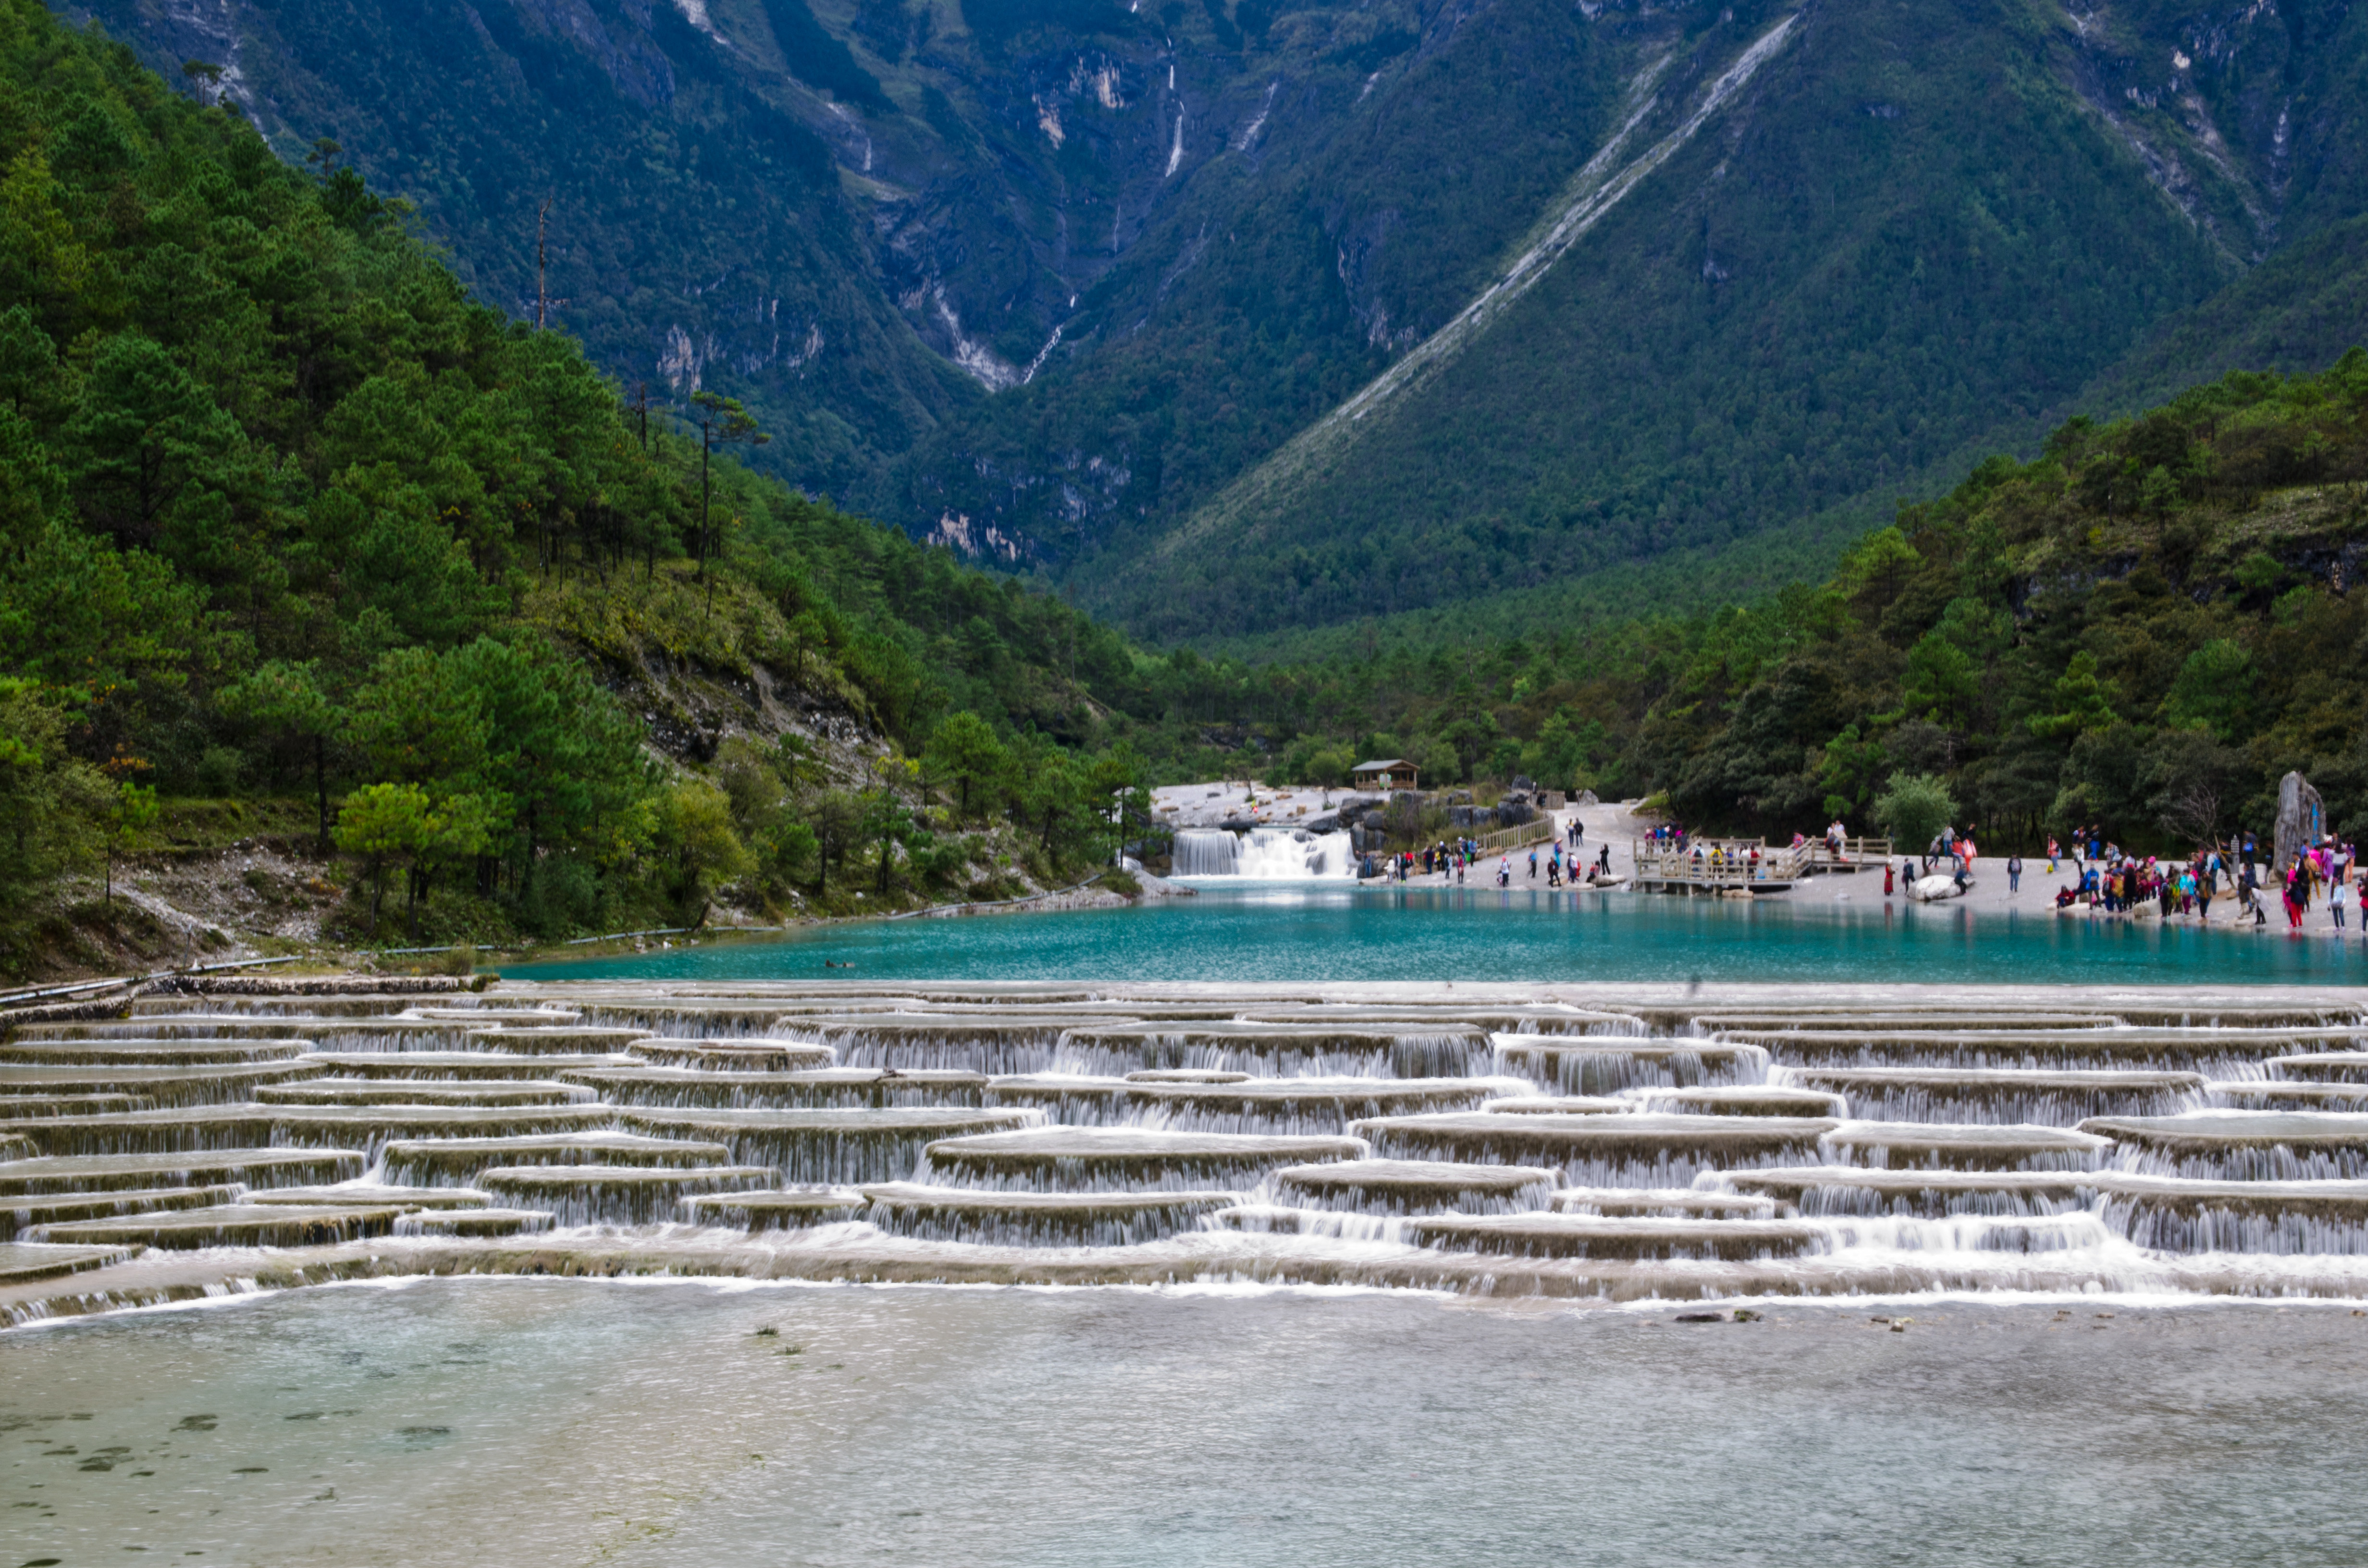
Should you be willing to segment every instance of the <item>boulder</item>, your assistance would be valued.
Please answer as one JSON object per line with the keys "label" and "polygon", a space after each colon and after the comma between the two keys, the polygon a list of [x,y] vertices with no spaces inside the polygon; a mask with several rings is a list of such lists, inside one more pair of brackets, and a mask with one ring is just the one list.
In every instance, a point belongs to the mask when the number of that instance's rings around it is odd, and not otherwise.
{"label": "boulder", "polygon": [[1934,874],[1917,879],[1907,887],[1907,896],[1916,902],[1936,902],[1961,897],[1971,889],[1973,882],[1969,878],[1962,888],[1954,877],[1944,874]]}

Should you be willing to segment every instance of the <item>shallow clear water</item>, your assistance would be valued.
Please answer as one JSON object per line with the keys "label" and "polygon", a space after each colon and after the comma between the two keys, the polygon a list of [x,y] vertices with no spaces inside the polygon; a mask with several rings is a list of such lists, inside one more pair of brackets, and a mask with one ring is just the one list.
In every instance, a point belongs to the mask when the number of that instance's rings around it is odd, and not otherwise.
{"label": "shallow clear water", "polygon": [[1426,981],[1791,981],[2130,983],[2368,983],[2368,946],[2317,930],[2305,937],[1967,910],[1893,903],[1797,903],[1472,889],[1386,891],[1281,883],[1231,887],[1203,883],[1200,894],[1122,909],[854,923],[819,927],[791,937],[568,963],[505,967],[516,977],[740,980],[822,978],[826,962],[854,965],[847,978],[1280,982]]}
{"label": "shallow clear water", "polygon": [[404,1286],[317,1290],[200,1310],[135,1314],[0,1335],[0,1560],[124,1562],[130,1551],[204,1562],[780,1564],[1243,1564],[1501,1563],[2335,1564],[2368,1561],[2368,1320],[2343,1309],[2060,1303],[1918,1302],[1905,1335],[1868,1321],[1882,1306],[1774,1306],[1764,1324],[1677,1324],[1674,1308],[1632,1312],[1372,1294],[811,1289],[535,1280],[422,1280]]}

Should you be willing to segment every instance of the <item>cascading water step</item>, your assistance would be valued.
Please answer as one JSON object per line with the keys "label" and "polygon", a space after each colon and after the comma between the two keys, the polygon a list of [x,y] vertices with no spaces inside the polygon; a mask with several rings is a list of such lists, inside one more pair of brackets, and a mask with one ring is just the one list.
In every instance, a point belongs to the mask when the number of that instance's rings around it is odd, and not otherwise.
{"label": "cascading water step", "polygon": [[305,1037],[298,1023],[333,1021],[173,1012],[115,1019],[48,1021],[16,1024],[9,1032],[12,1044],[123,1041],[128,1044],[154,1044],[176,1041],[233,1041],[245,1040],[300,1040]]}
{"label": "cascading water step", "polygon": [[1626,1115],[1639,1112],[1639,1100],[1613,1096],[1539,1095],[1531,1094],[1488,1100],[1479,1108],[1491,1113],[1526,1115]]}
{"label": "cascading water step", "polygon": [[150,1096],[98,1093],[64,1095],[12,1095],[0,1098],[0,1117],[14,1121],[34,1119],[102,1117],[157,1108],[157,1101]]}
{"label": "cascading water step", "polygon": [[632,1061],[620,1064],[711,1071],[774,1074],[825,1069],[832,1064],[836,1054],[826,1046],[772,1040],[719,1040],[653,1037],[637,1040],[627,1053]]}
{"label": "cascading water step", "polygon": [[2050,1215],[1990,1216],[1964,1214],[1937,1218],[1884,1216],[1830,1218],[1820,1221],[1837,1253],[1859,1252],[1880,1255],[2059,1254],[2076,1251],[2100,1251],[2114,1246],[2119,1240],[2092,1212],[2071,1211]]}
{"label": "cascading water step", "polygon": [[928,1145],[925,1180],[946,1179],[987,1189],[1107,1193],[1136,1187],[1164,1190],[1239,1188],[1254,1186],[1268,1173],[1286,1165],[1357,1158],[1369,1152],[1363,1141],[1349,1136],[1284,1136],[1154,1131],[1132,1128],[1058,1127],[949,1139]]}
{"label": "cascading water step", "polygon": [[612,1124],[616,1112],[598,1105],[489,1108],[425,1107],[407,1104],[390,1107],[242,1106],[23,1121],[7,1124],[48,1153],[110,1153],[289,1145],[366,1150],[391,1139],[444,1136],[552,1134]]}
{"label": "cascading water step", "polygon": [[558,1217],[550,1210],[492,1207],[442,1210],[427,1210],[407,1211],[396,1221],[393,1233],[399,1235],[476,1237],[500,1237],[544,1232],[553,1228]]}
{"label": "cascading water step", "polygon": [[620,1054],[650,1036],[647,1032],[637,1028],[571,1026],[567,1027],[511,1027],[468,1029],[461,1040],[463,1049],[504,1051],[522,1055],[570,1055]]}
{"label": "cascading water step", "polygon": [[1826,1145],[1846,1162],[1874,1169],[2043,1170],[2081,1170],[2096,1168],[2111,1145],[2111,1140],[2090,1131],[2034,1125],[1930,1124],[1910,1122],[1852,1121],[1843,1124],[1826,1138]]}
{"label": "cascading water step", "polygon": [[1120,1082],[1130,1084],[1231,1084],[1250,1082],[1253,1075],[1247,1073],[1212,1069],[1145,1069],[1127,1073]]}
{"label": "cascading water step", "polygon": [[394,1207],[409,1210],[427,1209],[449,1210],[486,1208],[491,1201],[487,1193],[471,1188],[409,1186],[360,1181],[329,1186],[284,1188],[250,1194],[243,1200],[250,1204],[273,1204],[303,1207]]}
{"label": "cascading water step", "polygon": [[566,1083],[584,1085],[613,1104],[649,1107],[726,1108],[806,1108],[848,1107],[980,1106],[988,1080],[979,1073],[942,1069],[824,1068],[792,1072],[729,1072],[650,1066],[571,1070],[563,1075]]}
{"label": "cascading water step", "polygon": [[1587,1096],[1608,1095],[1634,1087],[1683,1088],[1759,1084],[1765,1079],[1769,1056],[1760,1046],[1740,1042],[1497,1034],[1492,1037],[1500,1070],[1520,1074],[1554,1093]]}
{"label": "cascading water step", "polygon": [[0,1241],[0,1288],[58,1278],[114,1265],[134,1256],[136,1247],[74,1245]]}
{"label": "cascading water step", "polygon": [[882,1013],[848,1017],[823,1016],[784,1022],[781,1033],[788,1039],[832,1051],[839,1064],[852,1066],[970,1070],[997,1075],[1050,1070],[1062,1035],[1081,1022],[1076,1017],[1063,1014],[1004,1015]]}
{"label": "cascading water step", "polygon": [[393,1081],[551,1081],[564,1072],[637,1064],[632,1058],[616,1055],[521,1055],[497,1051],[313,1052],[303,1059],[339,1077]]}
{"label": "cascading water step", "polygon": [[1494,1034],[1587,1035],[1599,1031],[1614,1035],[1641,1033],[1637,1021],[1627,1015],[1554,1006],[1497,1006],[1441,1004],[1429,1006],[1372,1006],[1328,1005],[1244,1008],[1238,1016],[1245,1022],[1356,1027],[1469,1026]]}
{"label": "cascading water step", "polygon": [[1824,1011],[1805,1009],[1784,1013],[1707,1012],[1691,1016],[1687,1027],[1707,1036],[1733,1032],[1759,1038],[1764,1030],[1785,1034],[1803,1032],[1862,1032],[1881,1030],[1950,1031],[2082,1029],[2116,1027],[2122,1020],[2108,1012],[1936,1011],[1929,1012],[1876,1009]]}
{"label": "cascading water step", "polygon": [[2157,1118],[2100,1118],[2082,1123],[2083,1131],[2109,1138],[2138,1157],[2132,1164],[2149,1174],[2248,1180],[2349,1179],[2368,1177],[2368,1113],[2199,1111],[2181,1116]]}
{"label": "cascading water step", "polygon": [[1776,1217],[1778,1206],[1772,1199],[1686,1188],[1565,1187],[1553,1192],[1550,1208],[1558,1213],[1662,1218],[1770,1219]]}
{"label": "cascading water step", "polygon": [[1405,1237],[1415,1244],[1446,1250],[1498,1253],[1530,1256],[1634,1260],[1685,1259],[1749,1260],[1790,1257],[1824,1248],[1827,1238],[1816,1227],[1798,1221],[1642,1218],[1554,1212],[1520,1215],[1416,1219],[1406,1221]]}
{"label": "cascading water step", "polygon": [[1355,1159],[1331,1163],[1287,1166],[1272,1173],[1276,1195],[1284,1204],[1377,1215],[1400,1216],[1427,1211],[1490,1213],[1545,1208],[1559,1173],[1540,1167],[1416,1160]]}
{"label": "cascading water step", "polygon": [[1371,1140],[1376,1153],[1387,1157],[1435,1158],[1474,1163],[1531,1165],[1558,1170],[1574,1186],[1681,1186],[1704,1170],[1800,1162],[1840,1124],[1831,1119],[1637,1115],[1548,1116],[1455,1113],[1437,1116],[1382,1119],[1350,1123],[1349,1133]]}
{"label": "cascading water step", "polygon": [[1650,1113],[1758,1117],[1842,1119],[1846,1114],[1845,1102],[1840,1095],[1817,1089],[1765,1084],[1677,1089],[1647,1089],[1632,1091],[1638,1109]]}
{"label": "cascading water step", "polygon": [[[416,994],[217,994],[203,995],[167,994],[134,998],[129,1011],[133,1017],[187,1015],[195,1012],[269,1018],[286,1016],[333,1017],[392,1016],[416,1009],[424,998]],[[465,1010],[465,994],[446,994],[430,998],[441,1006]]]}
{"label": "cascading water step", "polygon": [[384,1179],[392,1185],[471,1186],[482,1171],[531,1165],[669,1168],[728,1165],[731,1152],[722,1143],[689,1142],[626,1132],[606,1131],[547,1136],[404,1140],[387,1143],[380,1160]]}
{"label": "cascading water step", "polygon": [[2203,1075],[2188,1071],[2004,1068],[1785,1068],[1785,1082],[1843,1096],[1856,1119],[1885,1121],[1970,1121],[2070,1127],[2097,1115],[2164,1115],[2196,1105],[2204,1087]]}
{"label": "cascading water step", "polygon": [[2225,1108],[2251,1111],[2297,1110],[2339,1111],[2368,1111],[2368,1083],[2299,1082],[2278,1079],[2206,1082],[2202,1092],[2203,1108]]}
{"label": "cascading water step", "polygon": [[2281,1029],[2250,1032],[2151,1028],[2033,1030],[1941,1030],[1725,1031],[1716,1037],[1720,1041],[1756,1046],[1780,1065],[1798,1069],[1863,1067],[1987,1068],[2209,1071],[2290,1056],[2316,1042],[2337,1044],[2354,1039],[2356,1031]]}
{"label": "cascading water step", "polygon": [[420,1006],[408,1010],[417,1017],[431,1020],[465,1022],[478,1028],[530,1028],[578,1026],[586,1022],[581,1012],[562,1008],[529,1008]]}
{"label": "cascading water step", "polygon": [[1088,1026],[1070,1028],[1060,1039],[1056,1062],[1067,1071],[1120,1074],[1146,1069],[1208,1069],[1246,1072],[1256,1077],[1345,1076],[1409,1078],[1466,1078],[1485,1074],[1493,1065],[1486,1033],[1459,1021],[1368,1026],[1314,1023],[1272,1024],[1235,1021],[1178,1022]]}
{"label": "cascading water step", "polygon": [[[1099,1125],[1124,1121],[1130,1113],[1129,1091],[1136,1085],[1127,1078],[1040,1074],[988,1079],[982,1093],[985,1103],[999,1107],[1036,1109],[1053,1121],[1069,1124]],[[1224,1074],[1229,1081],[1247,1081],[1247,1074]]]}
{"label": "cascading water step", "polygon": [[247,1147],[210,1151],[28,1157],[0,1163],[0,1196],[40,1195],[178,1185],[235,1185],[254,1188],[340,1181],[360,1175],[365,1161],[359,1153],[329,1150]]}
{"label": "cascading water step", "polygon": [[304,1042],[290,1040],[223,1041],[123,1040],[23,1041],[0,1048],[0,1062],[22,1065],[90,1069],[100,1065],[152,1068],[210,1067],[293,1061],[306,1050]]}
{"label": "cascading water step", "polygon": [[1157,1240],[1194,1226],[1200,1216],[1235,1205],[1240,1196],[1234,1191],[1165,1191],[1144,1193],[1008,1192],[894,1183],[868,1186],[861,1190],[870,1206],[862,1216],[890,1234],[994,1245],[1127,1246]]}
{"label": "cascading water step", "polygon": [[913,1005],[908,998],[828,997],[756,1004],[728,1002],[704,1006],[689,1001],[655,1002],[643,998],[612,997],[602,999],[586,998],[580,1005],[584,1023],[599,1027],[636,1028],[669,1040],[727,1043],[764,1044],[767,1037],[803,1028],[809,1019],[905,1010]]}
{"label": "cascading water step", "polygon": [[1760,1195],[1804,1216],[1886,1216],[1932,1218],[1962,1215],[2003,1217],[2060,1214],[2089,1207],[2102,1178],[2094,1172],[1932,1169],[1873,1170],[1851,1166],[1814,1166],[1731,1173],[1721,1178],[1725,1186],[1746,1195]]}
{"label": "cascading water step", "polygon": [[1226,1085],[1129,1084],[1119,1109],[1144,1124],[1175,1130],[1227,1132],[1338,1132],[1351,1119],[1433,1111],[1476,1109],[1489,1100],[1523,1087],[1517,1080],[1433,1078],[1404,1080],[1329,1077],[1326,1078],[1264,1078]]}
{"label": "cascading water step", "polygon": [[257,1103],[270,1105],[373,1107],[405,1106],[507,1108],[589,1104],[598,1097],[593,1090],[571,1083],[525,1080],[484,1083],[450,1083],[324,1077],[296,1085],[266,1086],[256,1093]]}
{"label": "cascading water step", "polygon": [[40,1227],[37,1239],[70,1244],[140,1245],[171,1250],[222,1246],[302,1246],[325,1244],[391,1233],[402,1209],[342,1206],[310,1209],[234,1203],[160,1213],[69,1222]]}
{"label": "cascading water step", "polygon": [[751,1233],[774,1230],[799,1230],[859,1219],[867,1205],[860,1192],[853,1187],[823,1187],[789,1189],[757,1189],[684,1197],[679,1204],[683,1219],[693,1224],[725,1226]]}
{"label": "cascading water step", "polygon": [[768,1167],[741,1165],[647,1166],[599,1164],[569,1165],[553,1164],[487,1167],[475,1172],[474,1185],[493,1197],[552,1213],[563,1225],[645,1225],[677,1218],[679,1200],[687,1196],[761,1188],[779,1179]]}
{"label": "cascading water step", "polygon": [[848,1184],[898,1179],[910,1174],[925,1147],[937,1139],[1032,1125],[1036,1115],[1025,1111],[934,1107],[872,1109],[742,1110],[626,1108],[616,1113],[619,1124],[645,1133],[703,1139],[728,1147],[734,1161],[772,1167],[789,1183]]}
{"label": "cascading water step", "polygon": [[0,1066],[0,1119],[9,1116],[8,1099],[15,1096],[128,1094],[142,1096],[161,1108],[231,1103],[252,1099],[258,1086],[316,1076],[320,1068],[293,1060],[199,1066],[178,1065]]}
{"label": "cascading water step", "polygon": [[2273,1076],[2299,1083],[2368,1085],[2368,1051],[2328,1051],[2301,1053],[2272,1058],[2263,1064]]}
{"label": "cascading water step", "polygon": [[240,1188],[227,1185],[196,1187],[163,1187],[0,1198],[0,1240],[20,1234],[36,1226],[215,1206],[236,1201]]}
{"label": "cascading water step", "polygon": [[2368,1180],[2223,1180],[2117,1175],[2105,1181],[2100,1218],[2110,1228],[2138,1245],[2175,1253],[2217,1252],[2288,1255],[2368,1255]]}

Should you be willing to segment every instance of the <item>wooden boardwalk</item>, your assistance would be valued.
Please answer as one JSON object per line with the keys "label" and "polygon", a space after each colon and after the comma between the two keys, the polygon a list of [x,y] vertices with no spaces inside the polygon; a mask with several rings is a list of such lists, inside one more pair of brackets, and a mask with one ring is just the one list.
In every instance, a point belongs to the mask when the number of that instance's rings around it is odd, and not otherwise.
{"label": "wooden boardwalk", "polygon": [[1750,894],[1788,891],[1813,875],[1855,872],[1881,867],[1890,858],[1891,841],[1886,838],[1845,839],[1839,856],[1821,838],[1795,846],[1770,847],[1761,839],[1694,838],[1682,848],[1653,840],[1631,839],[1634,886],[1641,890],[1713,893],[1731,890]]}

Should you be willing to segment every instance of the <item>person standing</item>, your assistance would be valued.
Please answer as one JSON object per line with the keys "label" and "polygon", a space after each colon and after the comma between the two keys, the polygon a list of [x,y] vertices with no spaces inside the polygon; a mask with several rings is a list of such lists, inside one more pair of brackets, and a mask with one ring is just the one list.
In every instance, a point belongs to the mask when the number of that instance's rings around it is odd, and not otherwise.
{"label": "person standing", "polygon": [[2328,904],[2334,928],[2340,934],[2346,927],[2346,908],[2347,887],[2343,880],[2330,880]]}
{"label": "person standing", "polygon": [[2056,838],[2050,836],[2047,845],[2047,875],[2052,878],[2056,874],[2059,857],[2059,845]]}
{"label": "person standing", "polygon": [[1895,869],[1887,859],[1884,866],[1884,892],[1886,900],[1894,895],[1895,888]]}
{"label": "person standing", "polygon": [[2006,869],[2009,879],[2010,893],[2019,892],[2020,880],[2022,870],[2022,863],[2018,853],[2009,857]]}

